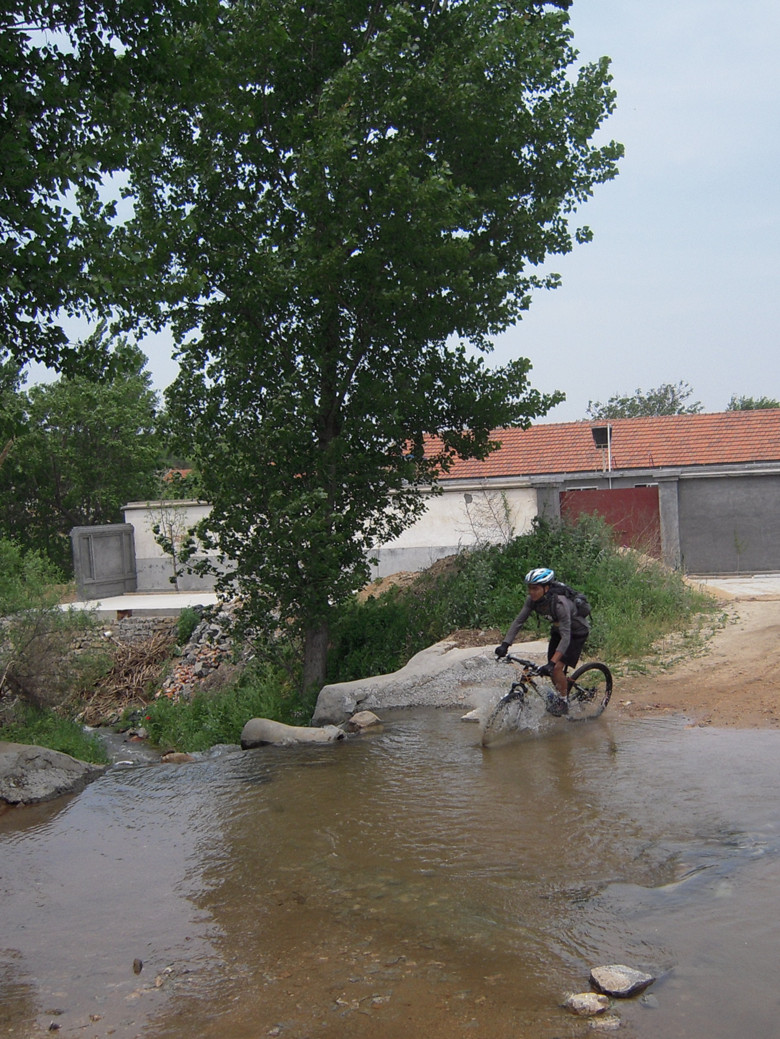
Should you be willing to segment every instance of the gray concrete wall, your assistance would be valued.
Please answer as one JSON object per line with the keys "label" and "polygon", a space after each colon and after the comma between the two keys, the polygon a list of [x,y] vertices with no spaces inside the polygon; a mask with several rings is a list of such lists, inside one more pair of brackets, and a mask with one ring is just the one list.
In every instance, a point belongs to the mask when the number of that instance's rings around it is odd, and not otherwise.
{"label": "gray concrete wall", "polygon": [[75,575],[79,597],[83,600],[92,600],[126,594],[137,590],[133,529],[130,524],[113,524],[109,525],[75,527],[70,532]]}
{"label": "gray concrete wall", "polygon": [[747,475],[680,480],[678,487],[680,526],[680,545],[682,565],[689,573],[750,573],[780,571],[780,474]]}

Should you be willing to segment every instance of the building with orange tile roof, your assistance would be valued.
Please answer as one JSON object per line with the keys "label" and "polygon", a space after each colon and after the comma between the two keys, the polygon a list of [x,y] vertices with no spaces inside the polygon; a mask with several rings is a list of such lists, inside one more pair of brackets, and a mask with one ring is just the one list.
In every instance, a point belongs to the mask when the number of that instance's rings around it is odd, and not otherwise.
{"label": "building with orange tile roof", "polygon": [[[780,413],[779,409],[534,425],[527,429],[497,430],[493,437],[501,446],[483,461],[457,459],[440,482],[440,494],[432,491],[425,514],[396,540],[377,549],[376,576],[425,568],[439,558],[483,543],[500,542],[529,530],[536,516],[559,522],[591,511],[606,517],[621,542],[652,553],[671,565],[699,575],[780,572]],[[157,543],[154,533],[160,505],[141,501],[124,507],[127,530],[132,530],[133,570],[122,578],[137,580],[138,591],[170,590],[171,562]],[[181,511],[181,525],[186,528],[209,512],[204,502],[169,502],[165,505]],[[187,590],[203,588],[204,578],[187,575],[181,587]],[[84,532],[97,539],[116,535],[118,527]],[[121,530],[123,555],[130,553]],[[542,564],[556,566],[556,560],[542,560]]]}
{"label": "building with orange tile roof", "polygon": [[573,518],[582,512],[599,512],[613,525],[620,540],[655,554],[670,565],[698,574],[780,571],[780,409],[535,425],[527,429],[496,430],[493,437],[501,446],[483,461],[456,459],[441,483],[443,494],[432,499],[426,515],[396,541],[380,550],[378,574],[421,568],[436,559],[484,540],[501,540],[510,529],[516,535],[528,529],[534,517]]}

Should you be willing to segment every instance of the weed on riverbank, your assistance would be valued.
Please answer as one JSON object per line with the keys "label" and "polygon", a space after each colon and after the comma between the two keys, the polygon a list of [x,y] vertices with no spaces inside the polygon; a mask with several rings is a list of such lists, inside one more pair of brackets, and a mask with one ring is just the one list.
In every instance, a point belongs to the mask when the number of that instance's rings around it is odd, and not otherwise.
{"label": "weed on riverbank", "polygon": [[[525,597],[524,575],[535,566],[552,566],[558,579],[586,593],[593,608],[588,654],[612,662],[641,657],[665,634],[690,627],[696,615],[714,608],[710,598],[686,584],[682,574],[639,552],[625,550],[615,545],[612,529],[595,516],[585,516],[575,525],[535,521],[532,530],[504,545],[490,545],[454,556],[421,573],[414,581],[344,605],[332,629],[332,646],[328,667],[328,681],[344,681],[397,670],[416,652],[460,629],[497,629],[505,632],[520,609]],[[548,627],[539,627],[537,637],[546,637]],[[536,632],[536,622],[531,618],[528,629]]]}
{"label": "weed on riverbank", "polygon": [[[474,632],[474,640],[498,641],[519,611],[525,595],[524,574],[534,566],[553,566],[559,579],[586,593],[594,609],[587,655],[605,660],[613,667],[636,665],[665,637],[696,630],[701,618],[714,610],[713,600],[686,584],[683,575],[638,552],[617,548],[611,528],[595,517],[584,517],[575,526],[535,521],[531,531],[505,544],[479,547],[438,562],[418,575],[404,575],[404,580],[373,595],[371,587],[338,608],[332,621],[327,680],[333,682],[364,678],[397,670],[419,651],[457,632]],[[290,646],[282,653],[259,645],[240,655],[248,661],[232,682],[217,689],[197,689],[176,700],[158,694],[165,663],[160,664],[157,691],[152,681],[144,681],[145,694],[123,700],[124,728],[141,728],[164,750],[199,751],[220,743],[237,743],[244,724],[250,717],[265,717],[293,724],[308,724],[317,694],[301,699],[297,671],[300,655]],[[17,717],[13,729],[0,727],[0,738],[33,743],[44,737],[27,738]],[[191,633],[200,615],[181,615],[179,643]],[[97,695],[94,690],[69,707],[73,718]],[[548,628],[530,621],[527,631],[537,637],[546,637]]]}

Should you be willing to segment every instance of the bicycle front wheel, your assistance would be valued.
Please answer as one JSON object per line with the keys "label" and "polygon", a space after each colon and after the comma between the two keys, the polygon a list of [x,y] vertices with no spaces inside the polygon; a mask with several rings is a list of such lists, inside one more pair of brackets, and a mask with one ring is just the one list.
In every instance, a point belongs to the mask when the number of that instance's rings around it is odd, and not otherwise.
{"label": "bicycle front wheel", "polygon": [[487,746],[510,734],[518,729],[525,702],[523,690],[512,690],[500,699],[488,717],[482,733],[482,746]]}
{"label": "bicycle front wheel", "polygon": [[606,707],[610,699],[612,691],[612,674],[607,666],[599,662],[590,662],[577,669],[569,678],[569,692],[568,696],[569,708],[568,718],[578,720],[598,717]]}

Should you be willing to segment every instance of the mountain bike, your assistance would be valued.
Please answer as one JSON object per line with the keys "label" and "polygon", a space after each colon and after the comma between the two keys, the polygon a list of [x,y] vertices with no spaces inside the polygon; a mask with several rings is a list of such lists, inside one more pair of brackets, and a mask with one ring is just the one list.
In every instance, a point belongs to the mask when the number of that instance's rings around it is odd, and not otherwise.
{"label": "mountain bike", "polygon": [[601,662],[589,662],[577,668],[571,675],[567,675],[568,691],[566,697],[560,697],[551,683],[540,684],[539,679],[546,676],[540,674],[541,666],[529,660],[508,655],[504,659],[520,669],[519,678],[512,683],[509,691],[498,702],[487,719],[482,736],[483,746],[499,735],[515,730],[531,697],[538,697],[547,712],[555,716],[563,716],[572,721],[589,720],[598,717],[606,707],[612,694],[612,675],[610,669]]}

